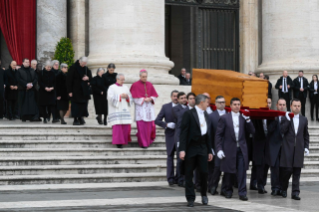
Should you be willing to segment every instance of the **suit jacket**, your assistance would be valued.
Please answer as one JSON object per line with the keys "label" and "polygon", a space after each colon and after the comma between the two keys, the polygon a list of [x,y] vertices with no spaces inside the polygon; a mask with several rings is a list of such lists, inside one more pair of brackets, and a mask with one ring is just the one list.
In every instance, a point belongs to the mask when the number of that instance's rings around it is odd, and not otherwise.
{"label": "suit jacket", "polygon": [[282,146],[280,162],[280,166],[283,167],[298,167],[302,168],[303,167],[304,157],[304,150],[305,148],[309,149],[309,139],[308,126],[308,122],[307,118],[301,115],[299,115],[299,125],[298,130],[296,135],[293,122],[293,118],[290,122],[286,117],[282,117],[281,126],[281,133],[284,134],[284,140]]}
{"label": "suit jacket", "polygon": [[268,136],[267,134],[268,140],[268,147],[269,151],[267,153],[267,162],[269,166],[274,167],[279,153],[280,153],[280,149],[282,145],[283,141],[283,134],[281,134],[280,127],[279,117],[275,117],[277,118],[274,120],[269,120],[267,124],[268,130]]}
{"label": "suit jacket", "polygon": [[[315,90],[314,87],[314,81],[311,81],[308,87],[309,94],[309,98],[312,99],[314,95]],[[317,82],[318,84],[318,85],[317,91],[318,89],[317,93],[319,90],[319,82]]]}
{"label": "suit jacket", "polygon": [[[283,85],[282,80],[283,82],[283,77],[281,76],[277,81],[276,85],[275,86],[276,89],[278,89],[278,94],[279,98],[282,98],[283,96],[282,89],[280,89],[280,85]],[[291,92],[293,88],[293,84],[292,80],[288,75],[287,78],[287,86],[288,92],[290,99],[292,98],[292,94]],[[289,88],[288,89],[288,84],[291,87]],[[289,104],[288,102],[287,104]]]}
{"label": "suit jacket", "polygon": [[174,138],[174,143],[177,144],[180,140],[181,125],[183,116],[184,113],[189,110],[188,106],[185,107],[187,108],[183,108],[182,105],[178,104],[177,106],[173,107],[173,111],[174,121],[176,123],[175,127]]}
{"label": "suit jacket", "polygon": [[268,82],[268,98],[272,99],[272,83],[270,82]]}
{"label": "suit jacket", "polygon": [[[298,77],[293,80],[293,88],[294,98],[298,98],[299,96],[301,85],[299,81],[299,77]],[[307,93],[309,86],[308,88],[309,84],[308,81],[304,76],[303,78],[303,87],[304,89],[303,94],[304,98],[307,98]]]}
{"label": "suit jacket", "polygon": [[180,85],[184,85],[185,81],[186,83],[185,77],[184,77],[180,74],[177,78],[179,79],[180,83]]}
{"label": "suit jacket", "polygon": [[191,78],[188,82],[187,79],[183,79],[181,82],[182,84],[180,85],[192,85],[192,80]]}
{"label": "suit jacket", "polygon": [[265,133],[263,126],[263,120],[259,119],[257,120],[252,120],[255,130],[255,134],[253,134],[253,161],[255,165],[263,165],[266,161],[267,163],[265,156],[266,156],[266,152],[268,149],[267,147],[268,143],[267,136]]}
{"label": "suit jacket", "polygon": [[[172,102],[169,103],[165,104],[164,104],[161,109],[161,110],[155,120],[155,124],[165,129],[165,136],[166,144],[167,154],[170,154],[174,149],[175,145],[174,140],[174,136],[175,130],[166,127],[167,123],[172,122],[174,122],[173,109]],[[165,121],[162,120],[165,119]]]}
{"label": "suit jacket", "polygon": [[[216,153],[221,150],[224,151],[226,157],[221,160],[221,171],[228,173],[236,173],[236,164],[237,144],[233,124],[232,115],[233,114],[229,113],[221,117],[220,117],[215,135]],[[244,118],[240,114],[239,119],[239,135],[238,142],[244,158],[246,171],[249,168],[248,153],[246,141],[246,133],[255,134],[255,129],[252,122],[247,123]]]}
{"label": "suit jacket", "polygon": [[[187,111],[185,111],[183,116],[181,125],[180,142],[179,151],[185,151],[186,153],[186,158],[188,154],[194,154],[194,150],[191,145],[192,142],[197,141],[202,137],[201,132],[198,114],[195,108],[192,109]],[[207,112],[206,111],[204,112],[207,125],[207,139],[205,147],[205,153],[210,154],[212,154],[211,137],[211,131],[209,130],[211,126],[210,120],[209,120]]]}
{"label": "suit jacket", "polygon": [[209,113],[209,117],[211,124],[212,140],[212,147],[214,150],[214,152],[216,148],[215,141],[215,135],[217,128],[218,122],[220,118],[220,116],[218,112],[219,111],[216,111],[214,112],[210,114]]}

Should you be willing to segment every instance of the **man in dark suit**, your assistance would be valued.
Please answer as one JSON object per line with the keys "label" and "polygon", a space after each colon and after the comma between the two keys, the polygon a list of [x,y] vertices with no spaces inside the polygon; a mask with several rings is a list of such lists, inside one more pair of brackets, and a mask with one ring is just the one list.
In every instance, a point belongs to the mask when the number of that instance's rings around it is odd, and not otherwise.
{"label": "man in dark suit", "polygon": [[305,106],[307,97],[307,93],[309,85],[308,80],[304,77],[303,76],[303,70],[300,70],[297,77],[293,80],[293,88],[294,98],[296,98],[300,100],[301,102],[301,113],[304,117],[305,115]]}
{"label": "man in dark suit", "polygon": [[282,144],[280,163],[280,174],[282,181],[282,196],[287,198],[287,191],[289,183],[289,180],[292,174],[292,189],[291,198],[295,200],[300,200],[299,194],[300,192],[299,186],[300,180],[301,169],[303,166],[304,160],[304,156],[309,156],[309,143],[308,122],[307,118],[301,115],[299,115],[301,107],[301,102],[297,99],[293,99],[291,103],[291,108],[294,115],[294,118],[289,117],[287,112],[285,117],[282,118],[281,125],[281,133],[284,134],[284,140]]}
{"label": "man in dark suit", "polygon": [[[267,125],[268,121],[267,119],[254,119],[256,120],[252,120],[255,128],[255,133],[253,136],[253,164],[256,168],[256,172],[257,184],[258,193],[263,194],[267,193],[267,192],[264,187],[265,187],[267,180],[267,176],[269,168],[267,161],[267,153],[268,139],[267,135],[268,133],[268,129]],[[272,102],[270,98],[267,99],[267,100],[267,105],[270,110]]]}
{"label": "man in dark suit", "polygon": [[221,170],[225,175],[225,181],[226,189],[225,193],[221,193],[227,198],[231,198],[233,190],[233,175],[236,174],[238,181],[238,189],[239,199],[244,201],[248,200],[247,196],[246,181],[246,172],[249,166],[246,139],[246,133],[254,134],[255,130],[252,122],[249,117],[239,113],[241,103],[238,98],[233,98],[230,103],[231,113],[225,115],[220,117],[217,128],[215,136],[215,142],[217,155],[221,160]]}
{"label": "man in dark suit", "polygon": [[[177,100],[178,91],[174,89],[171,93],[171,99],[172,101],[168,103],[163,105],[162,108],[160,112],[155,120],[155,124],[165,129],[165,139],[166,143],[167,159],[167,179],[170,186],[171,186],[177,183],[176,181],[176,177],[174,175],[174,156],[176,149],[174,141],[175,125],[173,114],[173,107],[177,106],[178,101]],[[165,119],[165,121],[162,120]]]}
{"label": "man in dark suit", "polygon": [[204,205],[208,205],[207,190],[207,183],[208,165],[208,161],[212,161],[213,157],[212,153],[211,138],[210,123],[206,109],[209,105],[209,102],[206,96],[199,94],[201,95],[196,96],[196,104],[195,108],[185,112],[183,116],[182,121],[180,139],[180,159],[185,161],[185,177],[186,183],[185,188],[186,198],[188,202],[188,207],[194,207],[195,196],[193,178],[193,172],[195,168],[200,172],[201,182],[201,190],[202,202]]}
{"label": "man in dark suit", "polygon": [[186,73],[185,78],[182,85],[187,85],[191,86],[192,84],[191,74],[190,73]]}
{"label": "man in dark suit", "polygon": [[[283,136],[280,131],[280,124],[282,119],[281,115],[274,120],[269,120],[267,124],[268,134],[268,149],[267,156],[268,164],[271,168],[271,191],[272,189],[271,195],[275,196],[280,195],[281,195],[281,185],[279,171],[280,158],[281,148],[283,141]],[[278,111],[286,111],[286,101],[282,98],[280,98],[277,102],[276,106]]]}
{"label": "man in dark suit", "polygon": [[288,72],[286,71],[287,70],[283,71],[283,76],[278,79],[276,84],[275,87],[277,90],[278,88],[278,94],[279,98],[282,98],[286,100],[287,108],[288,111],[290,111],[290,101],[292,97],[292,93],[291,92],[293,87],[293,83],[291,78],[288,76]]}
{"label": "man in dark suit", "polygon": [[184,85],[185,84],[186,74],[186,70],[187,69],[183,68],[181,70],[180,76],[179,74],[178,78],[180,82],[180,85]]}
{"label": "man in dark suit", "polygon": [[268,81],[268,98],[272,99],[272,84],[269,80],[269,76],[267,75],[265,75],[264,78],[265,79]]}
{"label": "man in dark suit", "polygon": [[[209,163],[208,170],[208,191],[213,195],[219,194],[218,193],[217,189],[221,174],[220,167],[220,160],[218,157],[214,157],[213,161]],[[216,145],[214,139],[218,123],[220,117],[226,114],[225,105],[225,98],[222,96],[217,96],[215,99],[215,104],[217,108],[217,110],[209,115],[209,118],[211,122],[212,140],[212,146],[214,150],[216,149]],[[221,191],[225,191],[225,181],[223,176],[222,186]]]}
{"label": "man in dark suit", "polygon": [[184,187],[184,177],[181,173],[180,167],[181,165],[181,161],[179,157],[179,153],[178,149],[180,142],[180,135],[182,119],[184,113],[190,109],[187,106],[187,101],[186,94],[183,92],[179,92],[177,98],[178,96],[178,102],[179,104],[175,107],[173,107],[173,113],[175,125],[174,142],[176,146],[177,151],[177,156],[176,175],[176,180],[178,184],[178,186],[183,187]]}

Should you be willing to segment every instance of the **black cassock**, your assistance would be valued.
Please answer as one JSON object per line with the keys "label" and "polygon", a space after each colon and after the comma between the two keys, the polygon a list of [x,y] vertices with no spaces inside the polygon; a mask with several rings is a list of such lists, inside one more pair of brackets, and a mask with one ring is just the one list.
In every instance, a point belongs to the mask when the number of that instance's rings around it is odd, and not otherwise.
{"label": "black cassock", "polygon": [[[44,106],[55,105],[56,103],[56,95],[55,86],[56,80],[55,73],[52,71],[48,71],[44,69],[39,75],[38,84],[39,82],[39,96],[40,102],[39,100],[39,105]],[[45,90],[46,87],[50,88],[52,87],[55,89],[49,92]]]}
{"label": "black cassock", "polygon": [[[20,69],[16,72],[16,78],[17,76],[19,94],[18,98],[19,104],[20,118],[23,119],[32,119],[37,113],[37,105],[35,99],[35,86],[37,83],[37,74],[29,67],[27,68],[22,65]],[[33,87],[31,89],[27,90],[27,86],[25,86],[29,83],[33,83]]]}
{"label": "black cassock", "polygon": [[[82,67],[80,65],[79,60],[78,60],[71,66],[68,72],[67,79],[67,85],[68,93],[72,93],[73,95],[71,99],[72,102],[71,107],[71,112],[73,117],[86,117],[89,115],[87,110],[88,104],[89,98],[90,100],[91,90],[90,81],[92,80],[92,76],[91,71],[86,67],[88,66]],[[89,80],[87,81],[83,81],[82,79],[85,75],[88,76]]]}
{"label": "black cassock", "polygon": [[9,87],[12,86],[17,86],[18,84],[16,77],[16,70],[14,70],[10,67],[5,71],[6,81],[5,96],[7,103],[7,117],[10,118],[14,118],[15,114],[15,110],[17,102],[18,96],[18,90],[13,90]]}
{"label": "black cassock", "polygon": [[[93,93],[94,103],[96,114],[107,114],[107,104],[106,95],[106,91],[103,78],[99,76],[96,76],[92,79],[91,84]],[[100,93],[104,92],[103,93],[103,94]]]}
{"label": "black cassock", "polygon": [[63,73],[62,71],[57,75],[56,82],[56,91],[57,97],[61,97],[61,99],[57,101],[57,109],[60,110],[68,110],[69,108],[69,96],[67,90],[66,82],[67,76],[68,73]]}
{"label": "black cassock", "polygon": [[0,118],[3,118],[4,112],[4,86],[6,83],[6,79],[5,70],[1,69],[0,70]]}
{"label": "black cassock", "polygon": [[[102,75],[102,77],[104,81],[105,92],[107,96],[108,89],[111,85],[116,83],[116,79],[117,73],[110,74],[108,71],[106,73]],[[106,97],[106,114],[108,114],[108,101]]]}

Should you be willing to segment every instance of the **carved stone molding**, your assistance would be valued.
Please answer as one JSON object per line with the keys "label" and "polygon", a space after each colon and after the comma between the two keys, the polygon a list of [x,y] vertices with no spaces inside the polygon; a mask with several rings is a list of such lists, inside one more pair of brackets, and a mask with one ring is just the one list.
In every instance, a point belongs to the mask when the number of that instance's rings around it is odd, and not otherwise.
{"label": "carved stone molding", "polygon": [[226,6],[233,6],[238,7],[239,5],[239,0],[166,0],[166,3],[185,4],[200,5],[207,6],[211,5]]}

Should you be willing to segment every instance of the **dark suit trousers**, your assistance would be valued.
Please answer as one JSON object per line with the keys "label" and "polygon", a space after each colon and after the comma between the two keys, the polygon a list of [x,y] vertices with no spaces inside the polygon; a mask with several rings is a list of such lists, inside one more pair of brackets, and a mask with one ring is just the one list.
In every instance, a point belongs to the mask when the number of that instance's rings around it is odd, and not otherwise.
{"label": "dark suit trousers", "polygon": [[311,99],[311,117],[313,120],[314,116],[313,117],[314,113],[314,107],[316,110],[316,114],[315,119],[316,121],[319,117],[318,116],[318,107],[319,109],[318,105],[319,103],[318,94],[314,94],[314,95]]}
{"label": "dark suit trousers", "polygon": [[[240,148],[239,146],[237,149],[236,162],[237,174],[236,172],[238,183],[238,194],[241,196],[246,196],[247,192],[246,185],[246,177],[247,177],[244,159],[244,157]],[[233,193],[233,184],[234,174],[232,173],[225,173],[225,183],[226,193],[231,194]]]}
{"label": "dark suit trousers", "polygon": [[280,173],[279,164],[280,166],[280,157],[278,154],[278,156],[275,163],[273,167],[271,167],[271,190],[273,191],[277,190],[281,190]]}
{"label": "dark suit trousers", "polygon": [[180,149],[176,147],[177,162],[176,171],[176,179],[177,183],[183,183],[185,180],[185,176],[181,174],[181,164],[182,162],[180,158],[179,159],[179,155],[180,151],[177,151]]}
{"label": "dark suit trousers", "polygon": [[288,167],[290,168],[284,167],[280,167],[280,176],[282,180],[282,189],[283,191],[287,191],[289,185],[289,181],[292,174],[292,195],[299,195],[300,191],[299,184],[300,182],[301,168],[297,167]]}
{"label": "dark suit trousers", "polygon": [[266,187],[267,180],[267,176],[269,168],[270,167],[266,164],[262,164],[264,165],[260,165],[256,166],[257,180],[257,185],[258,189],[264,189],[265,185]]}
{"label": "dark suit trousers", "polygon": [[252,162],[251,174],[250,183],[250,187],[257,187],[257,166],[253,163]]}
{"label": "dark suit trousers", "polygon": [[304,93],[303,92],[299,92],[299,94],[298,98],[301,102],[301,112],[304,117],[305,115],[305,110],[306,98],[304,98]]}
{"label": "dark suit trousers", "polygon": [[[209,191],[213,188],[215,188],[217,190],[220,179],[221,173],[219,164],[221,163],[219,162],[217,167],[216,160],[221,160],[216,156],[215,155],[213,161],[208,163],[208,191]],[[223,175],[222,184],[221,192],[225,190],[225,175]]]}
{"label": "dark suit trousers", "polygon": [[186,168],[185,169],[185,180],[186,182],[185,187],[186,197],[187,201],[194,201],[196,196],[195,195],[193,179],[193,174],[195,167],[199,173],[199,175],[201,179],[201,186],[200,184],[201,190],[201,196],[207,196],[207,174],[208,176],[207,169],[208,164],[207,157],[208,156],[200,155],[196,155],[188,158],[186,155],[185,164]]}
{"label": "dark suit trousers", "polygon": [[289,93],[281,93],[281,98],[284,98],[286,100],[287,110],[288,111],[290,111],[290,98]]}
{"label": "dark suit trousers", "polygon": [[12,119],[10,118],[15,118],[15,110],[17,102],[17,100],[7,100],[7,118]]}
{"label": "dark suit trousers", "polygon": [[176,150],[174,146],[174,150],[171,152],[172,153],[167,155],[167,180],[168,182],[172,182],[175,183],[175,179],[176,181],[174,174],[174,158],[175,152]]}

